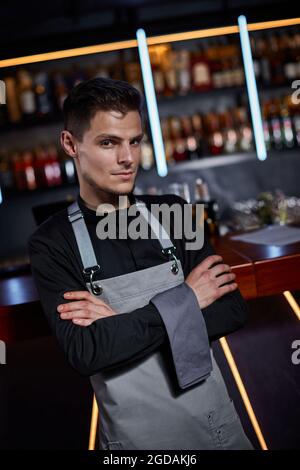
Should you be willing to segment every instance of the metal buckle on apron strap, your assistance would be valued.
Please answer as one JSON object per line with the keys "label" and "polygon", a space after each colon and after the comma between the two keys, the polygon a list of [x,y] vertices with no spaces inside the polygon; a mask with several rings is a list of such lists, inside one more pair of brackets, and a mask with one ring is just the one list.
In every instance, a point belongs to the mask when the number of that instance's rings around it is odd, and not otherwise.
{"label": "metal buckle on apron strap", "polygon": [[93,292],[93,294],[97,295],[101,294],[103,290],[101,286],[97,285],[94,285],[93,281],[93,277],[96,272],[100,270],[100,266],[98,265],[97,265],[83,269],[83,273],[85,276],[89,276],[89,280],[92,292]]}
{"label": "metal buckle on apron strap", "polygon": [[168,248],[162,249],[162,251],[164,254],[169,256],[169,260],[174,260],[174,262],[172,265],[171,269],[172,273],[176,275],[179,271],[178,260],[175,254],[176,247],[174,246]]}
{"label": "metal buckle on apron strap", "polygon": [[80,209],[75,211],[70,214],[68,214],[69,221],[72,223],[76,221],[81,218],[83,218],[83,215]]}

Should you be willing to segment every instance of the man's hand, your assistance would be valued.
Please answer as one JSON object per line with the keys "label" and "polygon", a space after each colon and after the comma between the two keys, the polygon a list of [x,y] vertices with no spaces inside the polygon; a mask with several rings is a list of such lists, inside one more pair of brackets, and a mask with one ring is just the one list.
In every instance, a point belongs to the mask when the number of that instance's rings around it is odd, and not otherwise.
{"label": "man's hand", "polygon": [[[227,293],[233,291],[238,287],[236,283],[232,282],[236,276],[231,270],[230,266],[222,263],[223,260],[221,256],[217,255],[210,255],[205,260],[200,263],[190,272],[185,281],[194,291],[198,301],[200,308],[204,308],[213,303],[213,302]],[[223,285],[223,284],[228,283],[230,284]]]}
{"label": "man's hand", "polygon": [[62,320],[72,320],[73,323],[82,326],[89,326],[96,320],[117,314],[117,312],[113,311],[105,302],[95,297],[87,291],[73,291],[64,293],[64,298],[73,301],[71,302],[58,305],[57,309]]}

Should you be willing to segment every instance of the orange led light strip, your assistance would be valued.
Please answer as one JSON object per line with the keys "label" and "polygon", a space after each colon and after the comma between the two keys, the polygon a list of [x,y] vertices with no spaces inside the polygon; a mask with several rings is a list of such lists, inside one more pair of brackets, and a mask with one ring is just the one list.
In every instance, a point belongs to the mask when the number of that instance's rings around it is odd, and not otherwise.
{"label": "orange led light strip", "polygon": [[261,430],[251,404],[237,367],[233,357],[227,341],[223,336],[220,340],[219,340],[228,363],[240,393],[245,406],[247,412],[253,427],[259,442],[262,450],[268,450],[268,449]]}
{"label": "orange led light strip", "polygon": [[[137,47],[137,40],[129,40],[97,45],[83,47],[51,52],[32,55],[15,58],[0,60],[0,68],[22,65],[39,62],[55,60],[93,54]],[[156,36],[147,38],[147,45],[155,45],[170,42],[182,41],[231,34],[237,34],[239,31],[238,26],[227,26],[193,31]],[[253,23],[248,24],[248,30],[253,31],[286,26],[291,26],[300,24],[300,18],[293,18],[273,21]]]}
{"label": "orange led light strip", "polygon": [[290,291],[285,291],[283,294],[288,302],[290,306],[299,320],[300,320],[300,308],[295,299],[291,293]]}
{"label": "orange led light strip", "polygon": [[97,402],[96,401],[95,395],[93,395],[92,413],[91,420],[90,428],[89,443],[88,450],[95,450],[96,444],[97,427],[99,415]]}

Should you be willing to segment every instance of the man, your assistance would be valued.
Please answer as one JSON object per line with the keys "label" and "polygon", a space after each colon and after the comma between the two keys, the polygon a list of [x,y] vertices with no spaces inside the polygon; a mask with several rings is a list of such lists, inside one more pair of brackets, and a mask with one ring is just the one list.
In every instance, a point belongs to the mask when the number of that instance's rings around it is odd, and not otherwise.
{"label": "man", "polygon": [[[98,206],[108,203],[111,215],[128,213],[136,203],[145,218],[151,213],[151,203],[184,204],[184,200],[174,195],[134,197],[133,190],[139,165],[143,135],[141,118],[142,100],[138,91],[126,82],[99,78],[77,84],[64,103],[64,129],[61,134],[61,143],[65,152],[74,159],[81,191],[73,205],[46,220],[30,238],[29,245],[32,270],[46,316],[70,364],[79,372],[90,377],[98,403],[100,416],[100,449],[251,449],[210,348],[210,342],[243,326],[246,320],[247,308],[234,280],[236,276],[213,251],[206,239],[201,250],[186,250],[184,237],[177,239],[173,237],[175,221],[165,239],[98,238],[97,223],[105,217],[96,213]],[[157,219],[149,219],[154,233],[160,225]]]}

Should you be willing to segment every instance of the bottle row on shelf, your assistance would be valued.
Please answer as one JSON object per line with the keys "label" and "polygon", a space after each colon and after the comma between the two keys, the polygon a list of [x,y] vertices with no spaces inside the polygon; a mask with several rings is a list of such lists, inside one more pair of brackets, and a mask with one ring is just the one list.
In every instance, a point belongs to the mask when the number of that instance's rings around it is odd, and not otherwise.
{"label": "bottle row on shelf", "polygon": [[[254,149],[253,134],[247,109],[242,106],[224,109],[218,112],[214,111],[205,114],[195,113],[193,115],[173,116],[161,120],[167,162],[173,164],[181,161],[196,160],[200,158],[221,155],[231,155],[237,153],[249,152]],[[300,106],[293,103],[290,96],[284,96],[280,98],[272,99],[262,102],[264,136],[267,150],[279,150],[300,147]],[[145,149],[142,153],[141,166],[145,169],[150,169],[154,164],[152,147],[148,139],[143,143]]]}
{"label": "bottle row on shelf", "polygon": [[[39,119],[48,116],[59,116],[63,102],[71,88],[84,79],[100,76],[126,80],[143,92],[141,69],[136,49],[115,52],[115,60],[106,61],[94,56],[91,63],[85,66],[75,63],[68,69],[53,69],[19,68],[5,72],[0,78],[5,81],[7,106],[0,106],[0,125],[27,121],[35,123]],[[243,85],[245,81],[239,38],[233,35],[190,41],[188,47],[177,49],[171,44],[150,45],[149,50],[156,92],[158,97],[184,95],[190,93]],[[263,35],[256,35],[251,37],[256,77],[259,82],[268,85],[280,85],[289,83],[300,75],[300,34],[298,30],[287,31],[283,29],[278,33],[271,33]]]}
{"label": "bottle row on shelf", "polygon": [[72,158],[69,158],[59,153],[55,145],[40,145],[33,149],[27,149],[20,151],[4,152],[0,153],[0,181],[1,189],[5,191],[18,190],[16,191],[35,190],[39,188],[47,188],[60,186],[66,184],[72,184],[77,182],[77,177],[75,167]]}
{"label": "bottle row on shelf", "polygon": [[250,36],[255,73],[257,81],[265,85],[281,85],[292,81],[300,76],[300,31],[298,26],[293,29],[289,28],[283,28],[276,32],[270,31],[267,33],[257,33]]}
{"label": "bottle row on shelf", "polygon": [[[29,69],[21,68],[14,73],[2,77],[6,87],[6,106],[0,106],[0,125],[20,123],[30,123],[34,124],[45,117],[54,117],[61,118],[61,111],[64,99],[72,88],[83,80],[99,76],[123,79],[129,82],[143,93],[143,88],[140,63],[132,54],[131,60],[123,63],[119,59],[113,68],[100,64],[85,68],[75,65],[66,71],[48,72],[44,70],[34,72]],[[236,45],[224,46],[223,56],[219,58],[219,66],[216,65],[217,58],[213,69],[203,51],[195,53],[185,49],[177,51],[171,49],[170,44],[150,47],[150,54],[157,97],[167,96],[184,95],[190,92],[198,92],[211,89],[242,85],[244,81],[243,68],[238,53]]]}
{"label": "bottle row on shelf", "polygon": [[[204,157],[216,157],[220,155],[230,155],[252,151],[254,147],[252,130],[246,107],[236,107],[229,109],[224,109],[218,112],[210,112],[205,114],[195,113],[193,115],[173,116],[161,120],[166,157],[168,164],[173,165],[184,161],[200,159]],[[73,160],[68,158],[57,149],[55,145],[40,145],[33,149],[9,150],[0,150],[0,183],[2,188],[19,190],[43,188],[62,185],[66,183],[75,183],[77,179]],[[279,150],[300,147],[300,106],[293,104],[290,95],[262,102],[264,134],[267,150]],[[141,158],[140,165],[145,170],[151,169],[155,165],[153,148],[147,133],[141,143]]]}

